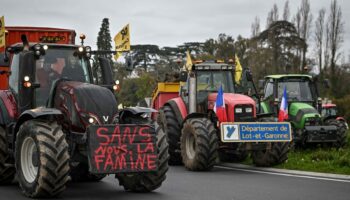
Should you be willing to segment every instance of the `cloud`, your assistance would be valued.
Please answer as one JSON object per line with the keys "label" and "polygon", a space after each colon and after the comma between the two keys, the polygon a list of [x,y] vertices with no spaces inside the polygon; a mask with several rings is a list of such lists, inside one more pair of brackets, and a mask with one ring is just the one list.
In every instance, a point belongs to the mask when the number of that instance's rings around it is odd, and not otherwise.
{"label": "cloud", "polygon": [[[126,24],[130,23],[132,44],[145,44],[149,43],[164,46],[173,46],[182,44],[183,42],[196,41],[204,41],[209,38],[216,38],[220,32],[236,37],[240,34],[244,37],[250,37],[250,32],[251,24],[257,15],[260,19],[260,27],[265,29],[266,17],[268,12],[276,1],[279,8],[280,16],[282,16],[285,0],[267,0],[263,1],[259,0],[196,0],[192,1],[182,0],[171,1],[157,0],[138,1],[134,0],[123,1],[119,0],[105,0],[93,1],[77,0],[73,1],[69,0],[52,1],[42,0],[19,0],[15,1],[5,1],[0,8],[0,15],[5,15],[6,25],[39,26],[57,27],[64,28],[75,29],[77,33],[85,33],[87,37],[86,43],[95,46],[97,35],[103,18],[109,18],[112,37]],[[315,20],[318,10],[324,7],[328,10],[330,5],[330,0],[310,0],[311,10]],[[340,0],[338,2],[342,7],[343,15],[343,19],[350,19],[350,11],[344,8],[349,8],[350,1]],[[345,42],[342,46],[348,51],[350,44],[350,24],[346,23],[345,28],[346,33],[344,36]],[[290,1],[291,17],[295,13],[301,1]]]}

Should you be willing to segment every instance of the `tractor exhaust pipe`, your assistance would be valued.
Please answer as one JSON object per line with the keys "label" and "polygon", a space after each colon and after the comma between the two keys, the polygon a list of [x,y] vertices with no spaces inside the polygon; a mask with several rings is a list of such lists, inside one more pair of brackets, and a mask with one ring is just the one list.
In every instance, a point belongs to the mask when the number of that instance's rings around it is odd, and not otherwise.
{"label": "tractor exhaust pipe", "polygon": [[189,101],[189,114],[197,112],[196,110],[197,104],[197,100],[196,95],[197,91],[196,86],[196,77],[194,72],[190,72],[189,75],[189,97],[188,95]]}

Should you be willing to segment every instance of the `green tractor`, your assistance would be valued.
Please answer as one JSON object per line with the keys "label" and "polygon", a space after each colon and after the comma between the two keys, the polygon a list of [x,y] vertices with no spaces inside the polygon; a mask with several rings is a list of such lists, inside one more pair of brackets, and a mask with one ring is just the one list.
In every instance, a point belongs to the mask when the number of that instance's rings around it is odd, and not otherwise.
{"label": "green tractor", "polygon": [[[286,88],[288,99],[288,118],[292,125],[293,133],[293,142],[295,146],[305,147],[311,144],[330,144],[335,147],[339,148],[344,146],[346,141],[346,130],[344,126],[335,119],[324,120],[320,114],[322,107],[322,100],[319,96],[317,88],[317,83],[316,79],[309,75],[299,74],[284,74],[280,75],[272,75],[266,76],[264,80],[259,80],[259,87],[265,91],[259,109],[261,113],[274,113],[274,116],[277,120],[281,100],[284,88]],[[324,80],[324,87],[329,87],[328,81]]]}

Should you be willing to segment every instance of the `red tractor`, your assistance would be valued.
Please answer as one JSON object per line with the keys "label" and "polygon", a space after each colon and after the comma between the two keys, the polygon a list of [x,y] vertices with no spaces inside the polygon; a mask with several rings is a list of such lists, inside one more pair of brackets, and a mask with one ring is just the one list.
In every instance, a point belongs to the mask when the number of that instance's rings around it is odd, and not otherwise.
{"label": "red tractor", "polygon": [[10,183],[16,176],[24,195],[32,198],[56,196],[65,190],[68,180],[83,180],[98,181],[108,174],[114,174],[126,191],[147,192],[157,189],[165,179],[168,168],[168,146],[164,132],[159,127],[143,116],[154,110],[147,108],[129,108],[122,110],[117,110],[117,102],[113,93],[114,82],[112,78],[112,70],[109,61],[103,58],[99,58],[102,78],[96,86],[89,60],[93,52],[89,46],[65,44],[41,43],[35,43],[29,44],[25,36],[22,36],[23,44],[16,44],[7,48],[11,62],[11,74],[9,78],[9,90],[0,90],[0,185]]}
{"label": "red tractor", "polygon": [[[188,170],[208,170],[212,168],[216,162],[219,156],[221,160],[230,161],[241,161],[247,157],[247,150],[251,150],[254,163],[259,166],[269,166],[281,163],[287,159],[288,147],[288,142],[272,142],[261,140],[258,142],[235,142],[225,141],[223,134],[223,124],[235,122],[256,122],[269,121],[264,118],[257,117],[256,102],[250,97],[240,94],[235,93],[234,74],[234,65],[215,62],[203,62],[193,65],[191,71],[182,71],[180,74],[181,81],[185,82],[181,87],[177,85],[180,90],[176,92],[174,85],[176,83],[160,83],[158,88],[153,96],[153,108],[158,109],[159,113],[157,118],[159,123],[163,126],[167,136],[169,144],[170,164],[179,164],[183,163]],[[214,108],[220,86],[224,92],[223,97],[227,116],[224,121],[218,119]]]}
{"label": "red tractor", "polygon": [[337,105],[330,102],[324,102],[326,103],[322,103],[322,107],[321,114],[323,118],[324,121],[331,121],[334,123],[340,124],[338,125],[345,128],[345,129],[349,129],[349,126],[344,117],[343,117],[338,114]]}

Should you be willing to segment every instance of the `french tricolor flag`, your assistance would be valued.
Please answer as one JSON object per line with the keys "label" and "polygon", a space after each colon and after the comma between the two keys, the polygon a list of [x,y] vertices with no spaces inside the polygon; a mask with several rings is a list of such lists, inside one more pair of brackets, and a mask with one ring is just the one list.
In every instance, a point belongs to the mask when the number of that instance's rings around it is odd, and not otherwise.
{"label": "french tricolor flag", "polygon": [[281,103],[278,117],[278,121],[281,122],[282,122],[288,119],[288,109],[287,94],[286,87],[285,85],[284,90]]}
{"label": "french tricolor flag", "polygon": [[225,104],[224,100],[223,93],[222,85],[221,85],[218,92],[216,99],[216,101],[214,107],[214,111],[216,114],[220,122],[225,122],[227,121],[227,117],[226,113]]}

